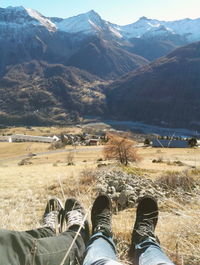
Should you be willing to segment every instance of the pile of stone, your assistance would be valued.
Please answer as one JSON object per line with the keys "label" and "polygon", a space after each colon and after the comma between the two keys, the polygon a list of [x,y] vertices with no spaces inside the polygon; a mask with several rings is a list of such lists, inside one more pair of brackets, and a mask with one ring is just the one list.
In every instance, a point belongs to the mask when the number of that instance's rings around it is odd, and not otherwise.
{"label": "pile of stone", "polygon": [[161,198],[165,195],[160,187],[153,182],[152,180],[139,176],[128,174],[124,172],[120,171],[112,171],[102,170],[97,172],[96,176],[98,183],[96,188],[98,192],[104,192],[110,195],[115,204],[118,209],[123,209],[129,207],[133,207],[139,198],[147,194],[153,196],[157,198]]}
{"label": "pile of stone", "polygon": [[131,207],[134,207],[140,197],[142,197],[145,195],[150,195],[156,198],[160,201],[164,201],[168,197],[176,195],[183,197],[190,196],[192,194],[186,194],[183,190],[179,189],[177,194],[177,190],[168,190],[160,185],[155,181],[152,180],[145,177],[129,174],[122,171],[105,170],[101,169],[96,174],[97,181],[96,192],[104,192],[108,194],[112,199],[116,209],[120,210]]}

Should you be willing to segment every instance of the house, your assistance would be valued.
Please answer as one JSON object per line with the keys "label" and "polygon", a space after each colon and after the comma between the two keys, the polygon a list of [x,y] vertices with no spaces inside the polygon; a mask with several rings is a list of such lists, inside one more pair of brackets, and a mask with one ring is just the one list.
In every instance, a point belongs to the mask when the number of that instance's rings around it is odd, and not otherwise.
{"label": "house", "polygon": [[60,140],[59,137],[58,138],[55,134],[53,137],[54,142],[55,141],[56,142]]}
{"label": "house", "polygon": [[9,138],[11,137],[7,136],[0,136],[0,142],[9,142]]}
{"label": "house", "polygon": [[99,145],[99,139],[90,139],[85,141],[86,143],[86,145],[95,146]]}
{"label": "house", "polygon": [[18,134],[16,134],[11,136],[9,142],[36,142],[51,143],[56,140],[53,139],[53,137],[36,136],[28,135]]}
{"label": "house", "polygon": [[188,142],[188,141],[183,140],[167,139],[161,139],[156,138],[152,139],[152,147],[156,147],[163,148],[161,147],[174,148],[187,148],[189,147]]}

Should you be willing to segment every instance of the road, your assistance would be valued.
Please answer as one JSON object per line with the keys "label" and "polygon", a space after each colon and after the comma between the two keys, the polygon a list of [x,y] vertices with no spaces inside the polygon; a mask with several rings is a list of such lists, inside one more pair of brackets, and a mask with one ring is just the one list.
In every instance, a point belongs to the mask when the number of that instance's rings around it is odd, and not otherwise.
{"label": "road", "polygon": [[[34,155],[38,157],[39,156],[55,154],[64,153],[74,152],[78,153],[85,152],[95,151],[99,151],[103,150],[103,146],[99,146],[95,147],[89,147],[81,148],[67,149],[57,150],[53,150],[45,152],[34,153]],[[31,157],[28,153],[25,155],[17,156],[9,158],[1,159],[0,158],[0,162],[13,161],[13,160],[24,159],[30,157]]]}

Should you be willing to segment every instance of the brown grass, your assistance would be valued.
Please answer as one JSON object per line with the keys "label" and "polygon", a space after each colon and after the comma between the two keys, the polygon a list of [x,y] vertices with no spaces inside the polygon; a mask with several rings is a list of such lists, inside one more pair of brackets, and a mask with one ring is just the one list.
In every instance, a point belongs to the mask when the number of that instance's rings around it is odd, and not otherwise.
{"label": "brown grass", "polygon": [[[96,160],[102,156],[101,151],[96,151],[95,147],[89,148],[88,152],[82,149],[86,147],[78,147],[83,152],[75,152],[75,166],[67,166],[67,153],[49,154],[31,158],[32,165],[17,166],[20,159],[2,161],[0,164],[0,197],[1,201],[0,214],[0,227],[7,229],[24,230],[42,226],[40,222],[47,199],[51,196],[55,196],[60,197],[63,201],[68,197],[75,196],[81,201],[89,213],[94,199],[96,195],[94,189],[96,181],[94,172],[97,165]],[[160,211],[158,226],[156,230],[159,238],[164,249],[167,253],[177,264],[192,265],[200,264],[200,195],[196,194],[191,200],[184,204],[174,198],[170,198],[159,201]],[[131,234],[135,217],[135,206],[134,208],[125,210],[113,215],[113,230],[120,259],[124,262],[128,262],[127,253],[130,243]],[[161,155],[154,149],[141,149],[140,153],[144,159],[131,169],[126,169],[142,175],[158,179],[162,173],[168,174],[167,170],[172,170],[180,172],[180,166],[173,166],[164,164],[160,165],[154,165],[151,161]],[[200,173],[199,167],[191,168],[191,165],[199,166],[199,160],[200,150],[196,149],[172,150],[168,150],[162,149],[162,155],[163,159],[178,160],[189,166],[181,167],[182,170],[188,169],[190,177],[198,180]],[[18,144],[0,143],[0,159],[10,158],[15,156],[38,152],[48,151],[48,145],[44,144],[31,144],[30,150],[26,150],[30,143],[20,143]],[[171,183],[179,183],[177,177]],[[183,184],[187,183],[184,179]],[[166,177],[167,183],[170,183]],[[56,162],[56,166],[52,165]]]}
{"label": "brown grass", "polygon": [[73,134],[78,134],[82,132],[82,129],[75,126],[69,126],[63,127],[56,126],[52,127],[33,127],[29,128],[21,127],[14,127],[2,129],[0,129],[0,135],[5,134],[3,135],[18,134],[22,134],[33,135],[38,136],[36,135],[44,136],[48,136],[56,134],[66,133]]}
{"label": "brown grass", "polygon": [[157,181],[158,185],[163,187],[164,189],[169,190],[175,190],[179,188],[183,190],[184,191],[192,192],[192,191],[198,183],[197,182],[187,171],[181,172],[182,173],[178,172],[168,171],[161,177],[157,179]]}

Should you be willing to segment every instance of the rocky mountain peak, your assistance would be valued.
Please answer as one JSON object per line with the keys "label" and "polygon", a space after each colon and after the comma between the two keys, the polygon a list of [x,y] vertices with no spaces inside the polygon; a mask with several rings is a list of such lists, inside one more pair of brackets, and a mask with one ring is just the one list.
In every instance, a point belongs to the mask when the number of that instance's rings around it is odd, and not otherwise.
{"label": "rocky mountain peak", "polygon": [[0,23],[5,25],[6,26],[17,27],[24,26],[36,26],[38,25],[43,26],[50,31],[55,31],[56,27],[54,23],[53,23],[47,18],[42,15],[37,11],[29,8],[25,8],[22,6],[15,7],[9,6],[10,7],[0,9]]}
{"label": "rocky mountain peak", "polygon": [[139,18],[140,21],[149,20],[146,16],[143,16]]}

